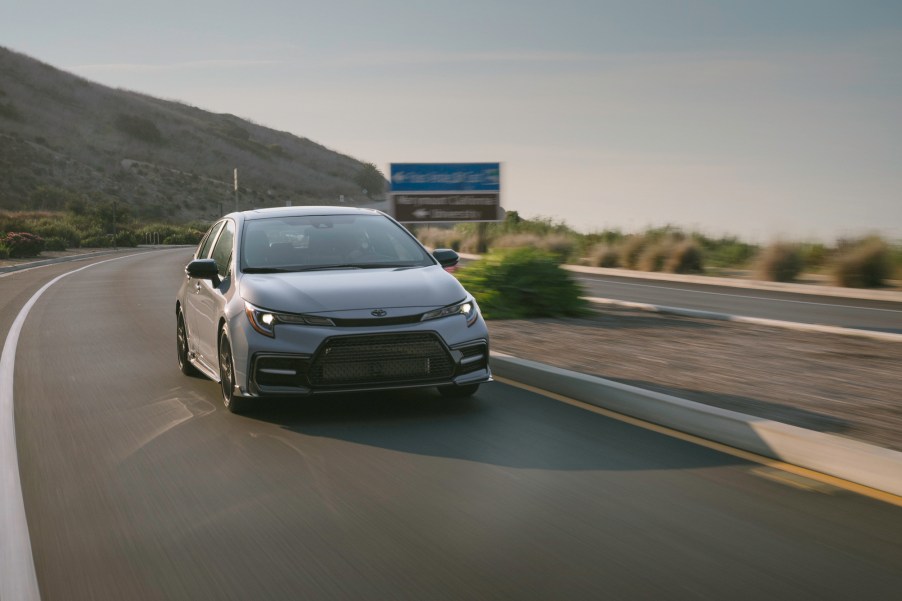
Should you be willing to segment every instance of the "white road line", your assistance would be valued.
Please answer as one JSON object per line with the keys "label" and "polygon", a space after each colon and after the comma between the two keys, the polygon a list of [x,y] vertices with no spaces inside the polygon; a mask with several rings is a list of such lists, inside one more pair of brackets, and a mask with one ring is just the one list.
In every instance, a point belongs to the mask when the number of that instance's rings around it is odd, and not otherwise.
{"label": "white road line", "polygon": [[14,419],[14,381],[15,357],[20,334],[30,311],[46,290],[65,277],[94,266],[144,254],[136,253],[90,264],[60,275],[41,287],[20,310],[7,335],[0,358],[0,475],[0,544],[0,600],[39,601],[40,597],[36,576],[19,474]]}
{"label": "white road line", "polygon": [[[851,309],[898,313],[902,313],[902,310],[887,309],[867,307],[856,305],[846,305],[774,298],[763,296],[744,295],[679,288],[674,287],[611,281],[597,278],[590,278],[580,277],[575,280],[598,283],[600,282],[610,285],[617,285],[641,287],[659,289],[701,294],[713,295],[785,303],[791,303]],[[802,293],[784,293],[787,294],[804,294]],[[877,301],[880,302],[892,302],[890,301]]]}

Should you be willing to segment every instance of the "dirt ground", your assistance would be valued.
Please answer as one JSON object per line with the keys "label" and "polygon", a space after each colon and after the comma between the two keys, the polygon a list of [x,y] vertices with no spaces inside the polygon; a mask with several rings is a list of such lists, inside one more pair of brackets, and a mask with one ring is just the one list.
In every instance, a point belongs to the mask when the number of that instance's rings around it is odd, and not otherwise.
{"label": "dirt ground", "polygon": [[606,308],[587,318],[489,321],[489,328],[493,350],[735,411],[819,431],[839,435],[902,451],[902,344],[831,334],[809,333],[753,325],[665,315],[619,308]]}

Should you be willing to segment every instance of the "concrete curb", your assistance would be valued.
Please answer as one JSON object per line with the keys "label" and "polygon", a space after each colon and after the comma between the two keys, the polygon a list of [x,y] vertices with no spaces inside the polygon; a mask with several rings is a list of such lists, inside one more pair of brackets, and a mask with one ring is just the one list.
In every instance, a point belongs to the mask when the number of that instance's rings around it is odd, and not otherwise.
{"label": "concrete curb", "polygon": [[902,334],[898,333],[878,331],[785,321],[734,315],[690,309],[657,305],[597,297],[582,297],[586,300],[594,304],[630,308],[653,312],[687,317],[700,318],[773,327],[798,331],[824,333],[859,337],[888,342],[902,342]]}
{"label": "concrete curb", "polygon": [[833,476],[902,497],[902,453],[833,435],[816,432],[699,403],[532,361],[492,352],[491,365],[495,375],[559,394],[597,406],[764,456]]}

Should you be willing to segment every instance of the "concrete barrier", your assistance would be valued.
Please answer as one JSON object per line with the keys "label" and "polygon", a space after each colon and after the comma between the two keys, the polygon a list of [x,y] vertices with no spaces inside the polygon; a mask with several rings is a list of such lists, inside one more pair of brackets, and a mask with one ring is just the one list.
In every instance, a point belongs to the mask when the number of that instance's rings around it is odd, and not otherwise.
{"label": "concrete barrier", "polygon": [[834,435],[822,433],[714,407],[668,395],[499,353],[491,352],[491,366],[495,375],[630,416],[747,451],[826,474],[881,491],[902,497],[902,453]]}

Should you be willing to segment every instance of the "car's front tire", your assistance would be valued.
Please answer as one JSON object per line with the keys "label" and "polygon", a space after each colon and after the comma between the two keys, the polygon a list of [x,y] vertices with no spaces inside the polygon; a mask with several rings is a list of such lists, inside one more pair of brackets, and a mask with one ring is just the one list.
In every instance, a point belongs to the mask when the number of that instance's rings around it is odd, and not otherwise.
{"label": "car's front tire", "polygon": [[188,342],[187,331],[181,311],[177,312],[177,351],[178,363],[180,370],[184,375],[193,376],[199,375],[199,372],[189,360]]}
{"label": "car's front tire", "polygon": [[478,390],[480,384],[472,384],[468,385],[458,386],[454,385],[437,387],[439,392],[444,398],[459,399],[467,398],[473,396]]}
{"label": "car's front tire", "polygon": [[234,360],[230,343],[227,335],[223,332],[220,337],[219,348],[219,361],[220,383],[224,405],[232,413],[242,413],[246,411],[247,407],[247,400],[235,394],[235,377]]}

